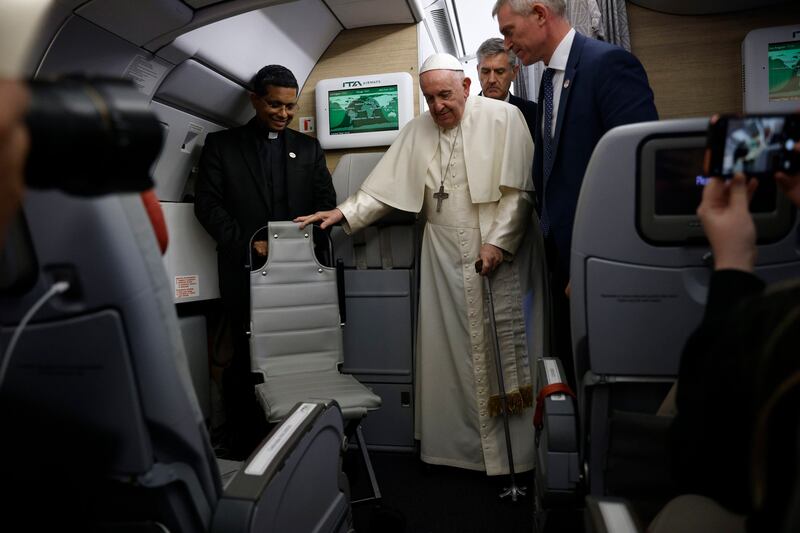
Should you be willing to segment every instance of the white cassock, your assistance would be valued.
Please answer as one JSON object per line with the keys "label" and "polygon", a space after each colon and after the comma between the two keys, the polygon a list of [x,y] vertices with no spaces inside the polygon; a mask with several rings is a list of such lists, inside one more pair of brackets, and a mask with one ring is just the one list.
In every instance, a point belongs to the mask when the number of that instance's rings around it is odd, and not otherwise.
{"label": "white cassock", "polygon": [[[485,471],[490,475],[509,473],[494,357],[494,349],[482,279],[474,270],[482,243],[491,243],[505,251],[506,259],[492,277],[496,321],[502,356],[506,389],[513,403],[510,420],[515,469],[519,472],[534,468],[534,432],[532,424],[532,372],[528,356],[541,356],[541,338],[526,343],[523,306],[533,291],[541,291],[541,280],[530,274],[531,257],[540,249],[541,240],[530,200],[533,144],[523,116],[515,106],[483,97],[468,97],[460,128],[439,129],[428,112],[409,122],[356,194],[339,206],[346,219],[344,226],[348,233],[360,230],[395,208],[424,214],[426,221],[421,254],[419,312],[416,344],[415,435],[421,442],[421,458],[424,462]],[[442,183],[449,197],[441,201],[441,210],[437,212],[436,192]],[[526,317],[538,329],[543,317],[537,308],[535,317]]]}

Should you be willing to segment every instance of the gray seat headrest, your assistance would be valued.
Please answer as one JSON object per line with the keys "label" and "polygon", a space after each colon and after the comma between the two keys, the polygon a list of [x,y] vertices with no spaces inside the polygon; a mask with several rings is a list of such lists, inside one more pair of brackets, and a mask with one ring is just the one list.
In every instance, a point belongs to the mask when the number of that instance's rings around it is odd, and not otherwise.
{"label": "gray seat headrest", "polygon": [[[353,153],[345,154],[340,160],[332,176],[334,187],[337,193],[337,204],[341,203],[354,193],[358,191],[361,185],[383,156],[385,152],[372,152],[368,153]],[[375,223],[380,226],[391,225],[414,224],[416,214],[394,210]]]}

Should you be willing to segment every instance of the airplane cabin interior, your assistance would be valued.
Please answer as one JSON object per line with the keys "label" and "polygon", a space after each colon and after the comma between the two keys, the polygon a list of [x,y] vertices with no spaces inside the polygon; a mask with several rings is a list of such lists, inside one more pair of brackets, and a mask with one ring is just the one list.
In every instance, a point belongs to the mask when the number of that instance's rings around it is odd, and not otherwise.
{"label": "airplane cabin interior", "polygon": [[[302,175],[329,174],[337,206],[358,194],[393,142],[436,105],[420,85],[421,69],[431,54],[451,54],[471,80],[467,102],[482,98],[479,45],[490,37],[503,37],[490,0],[0,0],[0,78],[21,80],[30,88],[28,186],[0,252],[0,452],[7,497],[0,502],[10,530],[82,529],[86,531],[332,533],[755,531],[751,522],[713,499],[682,494],[672,479],[670,428],[675,412],[664,407],[676,388],[685,344],[705,316],[714,260],[696,211],[709,178],[702,170],[712,114],[790,116],[800,111],[800,4],[782,0],[566,0],[566,19],[579,33],[626,49],[642,62],[659,119],[613,127],[598,139],[579,183],[568,263],[569,362],[556,355],[553,301],[543,230],[534,212],[525,222],[532,252],[513,260],[532,265],[511,297],[500,281],[489,282],[486,327],[493,329],[499,369],[501,298],[516,301],[530,381],[523,434],[509,435],[514,416],[503,385],[497,431],[503,475],[425,462],[420,457],[420,323],[433,300],[419,285],[429,266],[425,214],[389,208],[357,233],[338,223],[328,231],[282,219],[264,220],[259,234],[240,236],[253,251],[262,241],[269,251],[235,263],[237,285],[247,301],[246,331],[237,331],[221,290],[232,292],[221,266],[230,250],[197,219],[208,149],[221,132],[253,124],[256,103],[291,110],[286,127],[308,142],[290,146],[281,168]],[[800,224],[795,207],[771,178],[762,178],[752,204],[757,253],[753,273],[770,286],[800,276]],[[240,352],[249,353],[242,393],[247,399],[248,446],[232,445],[224,375]],[[796,435],[782,460],[792,484],[777,522],[786,533],[800,526],[800,459],[795,416],[782,433]],[[265,103],[252,78],[265,65],[284,65],[297,80],[296,101]],[[509,91],[516,97],[538,103],[544,65],[521,65]],[[534,467],[515,470],[511,452],[520,453],[528,443]],[[441,277],[431,293],[457,282],[468,299],[469,283]],[[457,394],[445,378],[435,384],[443,396]],[[493,149],[483,146],[463,159],[483,157]],[[789,131],[790,118],[766,126]],[[466,271],[479,258],[465,255]],[[442,420],[463,416],[442,410]],[[458,312],[445,306],[444,321]]]}

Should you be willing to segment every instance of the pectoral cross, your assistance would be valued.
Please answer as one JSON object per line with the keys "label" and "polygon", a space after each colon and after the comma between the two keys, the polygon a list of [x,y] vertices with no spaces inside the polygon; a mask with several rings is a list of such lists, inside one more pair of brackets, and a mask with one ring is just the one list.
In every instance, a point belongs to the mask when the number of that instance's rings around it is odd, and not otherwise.
{"label": "pectoral cross", "polygon": [[444,190],[443,184],[440,184],[440,188],[438,192],[434,193],[433,196],[437,200],[437,204],[436,211],[440,213],[441,209],[442,201],[449,197],[449,193],[446,193]]}

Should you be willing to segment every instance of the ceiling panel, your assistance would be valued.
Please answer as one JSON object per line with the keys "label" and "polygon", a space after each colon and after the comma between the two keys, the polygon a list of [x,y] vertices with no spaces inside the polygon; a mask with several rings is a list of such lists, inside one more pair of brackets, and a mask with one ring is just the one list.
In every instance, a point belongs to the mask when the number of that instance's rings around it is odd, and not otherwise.
{"label": "ceiling panel", "polygon": [[262,66],[269,64],[282,64],[293,71],[301,87],[318,59],[342,28],[335,18],[320,0],[299,0],[295,2],[271,6],[232,17],[204,26],[182,35],[158,52],[159,56],[175,62],[192,57],[214,69],[227,75],[245,85]]}
{"label": "ceiling panel", "polygon": [[414,18],[408,4],[405,0],[323,0],[346,28],[353,28],[376,25],[402,23],[411,23],[415,22]]}
{"label": "ceiling panel", "polygon": [[193,16],[193,10],[179,0],[138,0],[134,2],[127,0],[95,0],[76,10],[77,14],[137,45],[141,45],[160,35],[179,28],[189,23]]}

